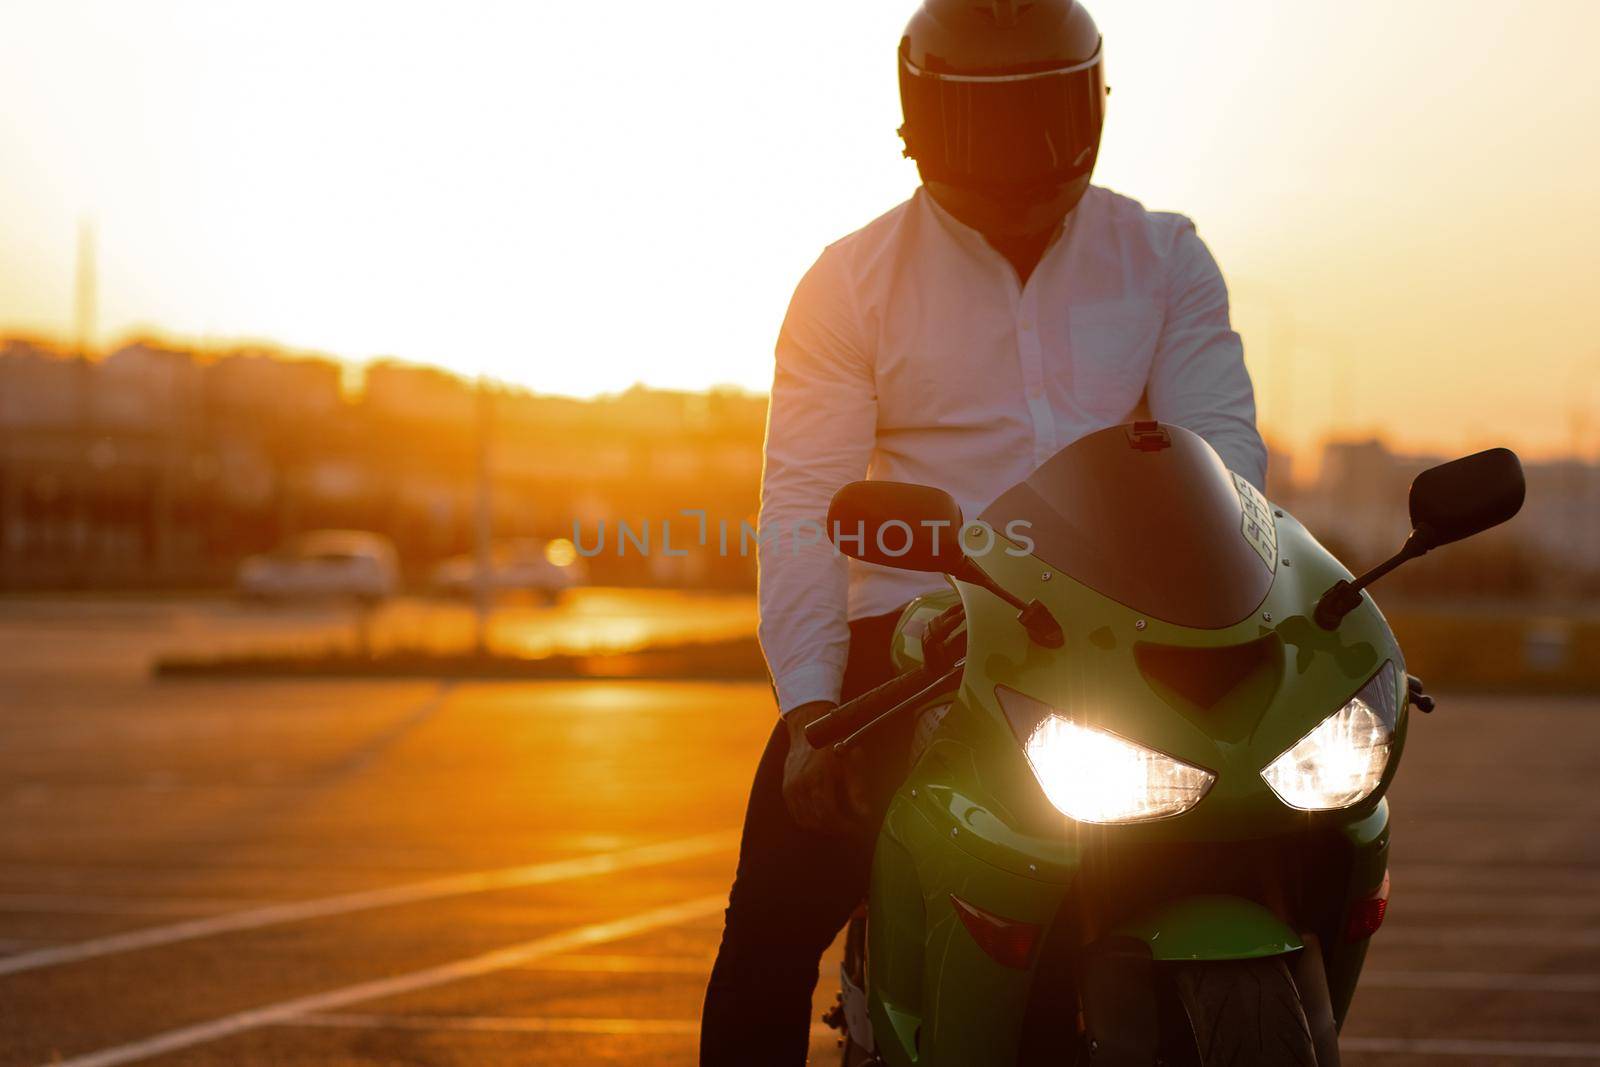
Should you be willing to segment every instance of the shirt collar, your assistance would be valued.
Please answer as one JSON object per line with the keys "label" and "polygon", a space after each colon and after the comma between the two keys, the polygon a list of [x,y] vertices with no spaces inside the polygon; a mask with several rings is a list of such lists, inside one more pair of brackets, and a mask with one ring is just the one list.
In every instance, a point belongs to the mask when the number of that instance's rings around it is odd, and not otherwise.
{"label": "shirt collar", "polygon": [[[1004,264],[1011,269],[1004,256],[987,241],[980,232],[961,222],[940,205],[924,186],[919,185],[913,197],[960,246],[976,255]],[[1046,247],[1035,272],[1059,255],[1064,255],[1079,227],[1077,223],[1085,203],[1095,191],[1091,186],[1074,208],[1063,220],[1054,238]]]}

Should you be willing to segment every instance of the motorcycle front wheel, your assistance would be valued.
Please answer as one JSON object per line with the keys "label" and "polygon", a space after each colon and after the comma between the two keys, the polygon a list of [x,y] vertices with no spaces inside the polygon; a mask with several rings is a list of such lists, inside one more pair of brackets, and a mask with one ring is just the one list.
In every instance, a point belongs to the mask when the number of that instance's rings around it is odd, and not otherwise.
{"label": "motorcycle front wheel", "polygon": [[1209,1067],[1318,1067],[1311,1030],[1298,993],[1287,966],[1280,957],[1233,961],[1210,961],[1180,966],[1173,975],[1175,987],[1194,1037],[1195,1065]]}

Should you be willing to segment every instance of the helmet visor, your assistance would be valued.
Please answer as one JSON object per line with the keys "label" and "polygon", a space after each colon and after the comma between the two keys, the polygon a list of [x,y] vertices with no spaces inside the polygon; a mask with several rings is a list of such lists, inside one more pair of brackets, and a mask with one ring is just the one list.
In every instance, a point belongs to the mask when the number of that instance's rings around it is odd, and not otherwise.
{"label": "helmet visor", "polygon": [[900,75],[907,153],[918,161],[925,178],[981,188],[1016,189],[1066,182],[1089,172],[1094,163],[1104,115],[1105,84],[1101,50],[1097,49],[1093,58],[1072,66],[1030,73],[977,75],[932,72],[919,68],[902,52]]}

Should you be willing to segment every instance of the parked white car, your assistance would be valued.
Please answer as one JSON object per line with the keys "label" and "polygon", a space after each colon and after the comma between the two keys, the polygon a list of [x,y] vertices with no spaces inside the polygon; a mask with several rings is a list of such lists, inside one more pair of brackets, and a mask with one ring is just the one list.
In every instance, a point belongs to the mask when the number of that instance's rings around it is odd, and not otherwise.
{"label": "parked white car", "polygon": [[241,595],[269,599],[300,599],[342,597],[376,600],[392,596],[400,585],[395,547],[382,535],[356,530],[323,530],[304,534],[274,552],[247,557],[237,571],[236,586]]}
{"label": "parked white car", "polygon": [[[494,592],[531,592],[551,600],[583,581],[582,564],[570,542],[564,540],[546,541],[526,539],[497,544],[491,553],[490,586]],[[434,570],[431,585],[440,594],[469,597],[475,592],[477,580],[477,560],[474,554],[463,554],[443,560]]]}

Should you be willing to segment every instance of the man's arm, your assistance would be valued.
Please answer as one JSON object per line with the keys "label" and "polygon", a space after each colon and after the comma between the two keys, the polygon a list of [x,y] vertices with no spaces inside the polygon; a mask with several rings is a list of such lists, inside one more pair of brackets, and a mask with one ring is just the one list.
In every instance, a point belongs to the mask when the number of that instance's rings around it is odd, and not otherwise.
{"label": "man's arm", "polygon": [[768,418],[762,486],[759,556],[760,641],[771,672],[782,713],[819,701],[836,702],[848,652],[846,560],[835,553],[824,528],[829,500],[840,486],[865,475],[876,434],[876,389],[871,359],[849,279],[844,275],[836,252],[825,251],[799,284],[779,336]]}
{"label": "man's arm", "polygon": [[1186,427],[1203,437],[1220,455],[1226,466],[1264,490],[1266,470],[1266,449],[1255,423],[1255,406],[1252,385],[1244,364],[1241,338],[1231,327],[1227,289],[1216,263],[1189,220],[1182,218],[1170,258],[1166,318],[1147,389],[1152,417]]}

